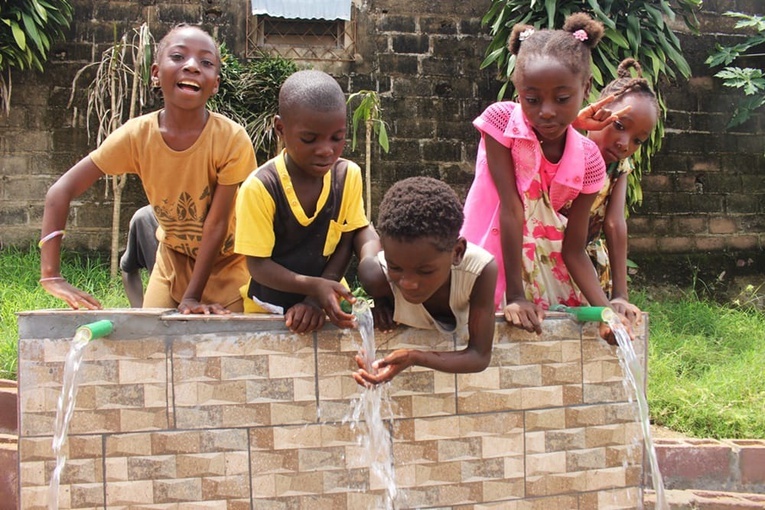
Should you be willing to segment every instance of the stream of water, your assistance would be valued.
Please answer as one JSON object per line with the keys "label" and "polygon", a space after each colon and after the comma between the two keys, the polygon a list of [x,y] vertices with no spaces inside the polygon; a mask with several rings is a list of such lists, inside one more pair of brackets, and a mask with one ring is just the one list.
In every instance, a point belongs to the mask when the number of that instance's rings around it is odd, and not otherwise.
{"label": "stream of water", "polygon": [[66,359],[61,393],[58,398],[54,434],[52,446],[56,459],[56,464],[50,482],[48,496],[48,510],[58,510],[58,495],[61,475],[66,463],[66,456],[62,450],[67,438],[68,429],[74,410],[78,386],[79,368],[83,358],[85,349],[91,338],[91,332],[84,328],[79,328],[75,334],[71,343]]}
{"label": "stream of water", "polygon": [[655,510],[668,510],[665,494],[663,479],[658,465],[658,461],[652,437],[647,399],[642,383],[644,379],[643,368],[636,354],[627,331],[617,316],[613,315],[607,322],[616,337],[618,347],[617,351],[619,359],[626,381],[635,393],[638,405],[639,420],[645,443],[645,450],[650,463],[652,482],[656,497]]}
{"label": "stream of water", "polygon": [[[361,388],[361,395],[352,401],[351,409],[348,420],[352,429],[357,431],[360,445],[365,453],[370,471],[386,489],[385,497],[382,508],[394,510],[397,493],[392,455],[391,433],[382,416],[392,416],[387,384],[381,384],[370,388]],[[353,313],[357,319],[362,342],[360,351],[370,371],[376,355],[373,318],[372,313],[366,300],[360,299],[353,305]]]}

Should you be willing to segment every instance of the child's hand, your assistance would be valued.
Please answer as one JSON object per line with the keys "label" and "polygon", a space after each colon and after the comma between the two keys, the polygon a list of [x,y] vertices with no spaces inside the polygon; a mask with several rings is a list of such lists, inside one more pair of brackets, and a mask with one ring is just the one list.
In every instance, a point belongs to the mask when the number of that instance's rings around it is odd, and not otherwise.
{"label": "child's hand", "polygon": [[73,286],[62,277],[49,277],[40,279],[40,283],[46,292],[64,301],[73,309],[77,310],[82,307],[91,310],[102,309],[101,303],[89,294]]}
{"label": "child's hand", "polygon": [[221,315],[230,314],[231,312],[218,303],[204,304],[193,298],[184,298],[179,304],[177,308],[180,313],[187,315],[191,314],[216,315]]}
{"label": "child's hand", "polygon": [[523,298],[519,298],[512,301],[504,307],[504,314],[506,321],[515,326],[530,332],[542,333],[542,322],[544,318],[544,310],[537,305]]}
{"label": "child's hand", "polygon": [[340,299],[344,298],[351,304],[355,303],[356,297],[343,285],[337,281],[321,278],[313,297],[315,302],[320,308],[324,310],[332,323],[338,327],[345,329],[352,328],[356,326],[355,317],[351,314],[343,311],[340,304]]}
{"label": "child's hand", "polygon": [[615,95],[610,95],[581,109],[576,119],[572,124],[575,129],[590,131],[598,131],[603,129],[615,121],[619,119],[619,117],[627,112],[632,108],[629,105],[615,113],[603,107],[615,100]]}
{"label": "child's hand", "polygon": [[638,307],[622,298],[613,298],[610,302],[612,308],[619,314],[625,317],[627,321],[637,326],[642,322],[642,312]]}
{"label": "child's hand", "polygon": [[[617,345],[616,337],[609,325],[606,323],[601,323],[599,326],[599,334],[608,344],[613,345]],[[617,314],[624,328],[628,334],[631,341],[634,341],[634,335],[631,322],[622,314],[617,312]]]}
{"label": "child's hand", "polygon": [[359,385],[369,387],[390,381],[402,371],[412,365],[410,353],[409,349],[400,349],[393,352],[384,358],[374,362],[372,368],[372,372],[368,371],[363,358],[359,355],[356,356],[356,361],[359,366],[359,370],[352,375]]}
{"label": "child's hand", "polygon": [[374,325],[380,332],[390,332],[396,327],[396,323],[393,320],[393,307],[388,299],[384,298],[378,298],[374,300],[374,306],[372,310],[374,321]]}
{"label": "child's hand", "polygon": [[309,333],[320,328],[324,325],[326,319],[324,310],[316,303],[312,299],[307,299],[302,302],[295,305],[288,309],[285,315],[285,325],[291,332],[300,334]]}

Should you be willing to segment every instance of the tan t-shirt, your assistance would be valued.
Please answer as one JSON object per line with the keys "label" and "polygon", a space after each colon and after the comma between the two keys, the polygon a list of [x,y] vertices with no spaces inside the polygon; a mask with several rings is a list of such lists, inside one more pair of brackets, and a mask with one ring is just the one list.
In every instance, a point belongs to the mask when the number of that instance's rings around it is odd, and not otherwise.
{"label": "tan t-shirt", "polygon": [[[160,227],[157,235],[161,242],[173,250],[196,259],[202,236],[202,230],[217,184],[238,185],[257,167],[251,140],[242,126],[219,114],[211,113],[201,134],[192,146],[182,151],[175,151],[166,145],[159,130],[159,112],[153,112],[129,121],[109,136],[90,156],[93,161],[106,175],[133,173],[139,176],[150,204],[152,205]],[[226,256],[233,253],[235,225],[233,205],[227,234],[220,252]]]}

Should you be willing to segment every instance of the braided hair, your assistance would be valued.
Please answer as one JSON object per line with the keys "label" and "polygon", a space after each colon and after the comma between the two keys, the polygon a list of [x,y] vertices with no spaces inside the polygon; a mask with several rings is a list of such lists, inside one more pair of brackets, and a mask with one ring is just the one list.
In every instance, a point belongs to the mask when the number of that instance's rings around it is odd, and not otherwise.
{"label": "braided hair", "polygon": [[[642,67],[634,58],[625,58],[619,65],[617,71],[617,78],[607,84],[601,92],[600,97],[602,98],[613,94],[617,100],[633,94],[645,97],[649,99],[655,108],[658,116],[660,110],[657,97],[647,80],[642,75]],[[630,69],[634,69],[637,76],[633,76]]]}

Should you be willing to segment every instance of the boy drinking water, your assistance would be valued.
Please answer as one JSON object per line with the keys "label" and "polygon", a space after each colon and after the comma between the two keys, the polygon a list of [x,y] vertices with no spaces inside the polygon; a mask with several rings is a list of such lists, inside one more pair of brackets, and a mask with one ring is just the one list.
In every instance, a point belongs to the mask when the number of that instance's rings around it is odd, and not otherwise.
{"label": "boy drinking water", "polygon": [[494,293],[498,271],[494,257],[487,251],[466,241],[459,233],[464,219],[461,203],[453,190],[443,182],[427,177],[413,177],[398,182],[389,189],[380,205],[377,228],[383,250],[375,256],[366,256],[360,261],[358,275],[363,287],[375,300],[375,325],[382,330],[390,329],[394,322],[421,329],[435,329],[446,334],[454,334],[468,343],[463,350],[451,352],[422,351],[400,348],[367,368],[359,355],[356,359],[360,369],[353,376],[360,385],[385,383],[408,367],[416,365],[450,373],[468,373],[483,371],[490,361],[495,325]]}
{"label": "boy drinking water", "polygon": [[352,303],[355,299],[340,281],[346,271],[353,249],[354,235],[368,227],[363,205],[361,173],[358,165],[340,158],[346,139],[346,102],[341,88],[331,76],[319,71],[308,70],[294,73],[282,85],[279,96],[279,112],[273,124],[285,147],[281,154],[264,164],[249,176],[242,186],[237,199],[237,222],[235,251],[245,255],[251,279],[243,294],[247,296],[245,311],[267,313],[284,313],[286,326],[293,332],[306,333],[321,327],[325,321],[325,313],[339,327],[353,327],[353,316],[340,310],[339,298],[344,297]]}

